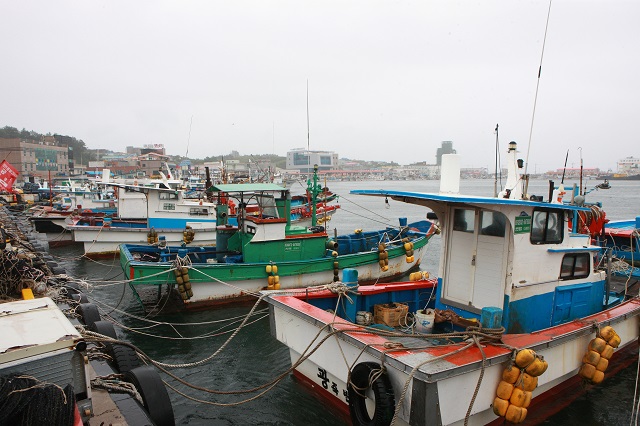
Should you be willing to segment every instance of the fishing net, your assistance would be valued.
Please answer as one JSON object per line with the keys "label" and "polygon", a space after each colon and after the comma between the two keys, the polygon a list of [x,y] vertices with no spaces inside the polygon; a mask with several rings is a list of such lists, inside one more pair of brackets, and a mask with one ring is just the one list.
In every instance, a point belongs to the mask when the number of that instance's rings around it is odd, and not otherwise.
{"label": "fishing net", "polygon": [[16,374],[5,376],[0,376],[0,425],[41,426],[58,425],[65,426],[74,424],[75,397],[72,385],[68,384],[64,389],[56,385],[41,382],[33,377]]}

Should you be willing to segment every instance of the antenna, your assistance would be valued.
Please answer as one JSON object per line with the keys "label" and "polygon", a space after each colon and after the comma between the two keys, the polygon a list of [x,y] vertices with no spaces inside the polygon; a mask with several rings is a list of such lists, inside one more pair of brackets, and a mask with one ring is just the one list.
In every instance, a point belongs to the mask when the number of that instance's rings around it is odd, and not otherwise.
{"label": "antenna", "polygon": [[567,164],[569,152],[569,150],[567,150],[565,161],[564,165],[562,178],[561,180],[561,184],[565,183],[564,182],[565,175]]}
{"label": "antenna", "polygon": [[192,114],[190,122],[190,126],[189,130],[188,139],[186,151],[185,157],[189,158],[188,157],[188,155],[190,140],[191,130],[192,126],[193,116]]}
{"label": "antenna", "polygon": [[307,130],[308,144],[307,151],[311,150],[310,149],[310,139],[309,120],[309,89],[308,78],[307,80],[306,102],[307,116]]}
{"label": "antenna", "polygon": [[499,139],[498,132],[499,126],[500,125],[496,124],[495,131],[496,137],[495,158],[495,165],[494,186],[494,197],[498,196],[497,184],[498,176],[498,166],[499,158],[498,160],[499,152]]}
{"label": "antenna", "polygon": [[524,174],[527,175],[529,160],[529,155],[531,144],[532,135],[535,113],[538,93],[541,74],[541,70],[544,53],[544,49],[546,44],[546,40],[551,7],[552,0],[549,0],[549,5],[547,18],[544,35],[542,48],[537,81],[534,99],[533,109],[531,122],[530,131],[526,157]]}

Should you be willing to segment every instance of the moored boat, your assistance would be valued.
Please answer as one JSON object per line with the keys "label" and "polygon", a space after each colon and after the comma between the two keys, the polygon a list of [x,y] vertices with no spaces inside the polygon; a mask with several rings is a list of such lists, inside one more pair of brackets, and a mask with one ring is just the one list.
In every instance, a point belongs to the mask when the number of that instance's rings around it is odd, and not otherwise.
{"label": "moored boat", "polygon": [[[436,194],[381,190],[351,191],[363,195],[377,196],[430,207],[440,220],[442,242],[433,322],[444,319],[431,333],[418,333],[409,320],[394,322],[395,328],[358,324],[354,312],[375,317],[379,301],[369,301],[353,279],[345,280],[346,289],[337,295],[315,298],[301,292],[294,294],[269,294],[265,299],[270,305],[272,335],[289,347],[294,372],[321,397],[349,414],[354,424],[403,424],[418,425],[480,424],[529,421],[537,422],[562,407],[561,397],[586,389],[637,359],[640,310],[640,299],[622,291],[614,291],[606,272],[597,268],[601,247],[591,244],[590,235],[569,232],[567,218],[575,212],[587,212],[589,208],[556,202],[544,202],[526,194],[522,178],[508,179],[506,190],[497,198],[458,195],[454,190]],[[383,303],[405,304],[402,314],[419,307],[413,294],[402,294],[390,285],[378,288]],[[509,150],[510,178],[516,169],[515,144]],[[455,318],[466,318],[468,327],[453,324],[463,324]],[[521,353],[531,360],[517,363]]]}
{"label": "moored boat", "polygon": [[609,221],[604,227],[604,245],[611,250],[614,257],[624,260],[631,265],[636,267],[640,267],[640,216],[632,220]]}
{"label": "moored boat", "polygon": [[[135,292],[142,287],[167,285],[179,291],[185,307],[192,308],[255,297],[261,289],[287,289],[326,284],[339,280],[342,269],[356,268],[363,282],[373,283],[391,281],[418,267],[427,244],[436,229],[432,222],[426,220],[408,224],[404,218],[399,221],[399,226],[373,231],[357,230],[354,234],[330,237],[323,226],[302,227],[291,224],[289,190],[277,186],[279,194],[268,197],[264,194],[260,197],[249,191],[251,184],[218,185],[214,189],[238,200],[238,226],[224,223],[229,203],[218,204],[217,247],[154,247],[123,244],[120,249],[120,263]],[[242,207],[249,203],[261,205],[258,214],[246,215]]]}

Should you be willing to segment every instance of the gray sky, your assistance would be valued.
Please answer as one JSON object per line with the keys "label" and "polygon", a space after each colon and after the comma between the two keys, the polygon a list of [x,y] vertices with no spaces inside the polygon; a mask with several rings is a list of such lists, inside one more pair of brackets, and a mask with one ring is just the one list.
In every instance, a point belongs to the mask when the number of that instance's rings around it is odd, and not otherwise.
{"label": "gray sky", "polygon": [[[499,122],[502,152],[512,139],[526,157],[549,2],[545,1],[463,1],[441,0],[397,1],[211,1],[105,1],[6,1],[1,2],[0,125],[70,135],[85,141],[88,147],[122,150],[128,145],[163,143],[169,154],[187,154],[191,157],[226,154],[235,149],[242,154],[285,154],[289,149],[307,147],[306,85],[309,80],[310,149],[336,151],[341,157],[409,163],[420,161],[435,162],[435,151],[443,140],[452,140],[466,167],[494,167],[495,125]],[[604,0],[598,1],[556,0],[552,3],[529,158],[530,172],[561,168],[569,149],[569,166],[579,167],[581,146],[585,167],[615,168],[617,159],[640,155],[640,65],[640,1]]]}

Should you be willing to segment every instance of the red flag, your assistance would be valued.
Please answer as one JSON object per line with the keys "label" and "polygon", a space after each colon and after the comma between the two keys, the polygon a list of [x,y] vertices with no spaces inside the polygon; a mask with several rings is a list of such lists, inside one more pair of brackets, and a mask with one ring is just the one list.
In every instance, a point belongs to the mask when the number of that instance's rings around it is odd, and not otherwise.
{"label": "red flag", "polygon": [[4,159],[0,164],[0,190],[7,191],[11,190],[12,187],[18,176],[18,171],[10,164]]}

